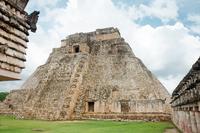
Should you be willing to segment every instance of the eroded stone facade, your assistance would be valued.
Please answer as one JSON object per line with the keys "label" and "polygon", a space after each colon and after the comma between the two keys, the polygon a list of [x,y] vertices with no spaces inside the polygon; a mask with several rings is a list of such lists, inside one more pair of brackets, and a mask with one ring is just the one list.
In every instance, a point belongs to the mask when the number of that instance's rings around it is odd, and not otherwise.
{"label": "eroded stone facade", "polygon": [[36,25],[38,17],[39,12],[36,11],[29,15],[24,10],[28,2],[28,0],[0,0],[0,81],[9,80],[13,80],[20,79],[20,75],[21,71],[25,68],[24,62],[26,61],[25,55],[26,53],[25,49],[27,48],[28,37],[27,36],[29,35],[28,30],[30,30],[34,32],[36,31]]}
{"label": "eroded stone facade", "polygon": [[175,124],[182,132],[187,133],[200,133],[200,57],[197,62],[193,65],[191,70],[189,72],[183,79],[179,84],[174,91],[172,95],[172,106],[173,110],[172,117],[173,121]]}
{"label": "eroded stone facade", "polygon": [[37,69],[24,84],[21,88],[21,90],[11,92],[5,102],[7,106],[11,106],[14,113],[26,118],[56,120],[79,119],[87,118],[126,119],[159,120],[170,120],[170,96],[165,88],[145,66],[140,59],[135,56],[130,47],[124,40],[116,28],[106,28],[104,29],[99,29],[94,32],[73,34],[61,41],[61,47],[53,49],[53,51],[45,64],[37,68]]}

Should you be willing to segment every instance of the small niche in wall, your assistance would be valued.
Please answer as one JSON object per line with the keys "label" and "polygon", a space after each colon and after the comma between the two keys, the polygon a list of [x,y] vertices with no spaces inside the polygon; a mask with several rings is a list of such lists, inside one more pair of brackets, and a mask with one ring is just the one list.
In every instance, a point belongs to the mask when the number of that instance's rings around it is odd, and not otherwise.
{"label": "small niche in wall", "polygon": [[88,102],[88,112],[94,112],[94,102]]}

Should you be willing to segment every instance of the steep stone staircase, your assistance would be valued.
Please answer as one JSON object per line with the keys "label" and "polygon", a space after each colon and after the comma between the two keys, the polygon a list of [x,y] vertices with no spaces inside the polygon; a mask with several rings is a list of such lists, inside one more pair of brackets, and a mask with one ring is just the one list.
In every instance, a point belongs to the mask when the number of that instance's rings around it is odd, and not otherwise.
{"label": "steep stone staircase", "polygon": [[63,116],[63,119],[71,119],[75,116],[72,115],[75,113],[75,108],[77,104],[79,98],[83,92],[81,84],[82,84],[83,77],[84,73],[85,72],[87,71],[89,55],[81,53],[81,54],[76,55],[79,57],[77,57],[78,59],[74,69],[74,71],[71,76],[69,87],[66,91],[65,93],[66,95],[62,109],[60,116]]}

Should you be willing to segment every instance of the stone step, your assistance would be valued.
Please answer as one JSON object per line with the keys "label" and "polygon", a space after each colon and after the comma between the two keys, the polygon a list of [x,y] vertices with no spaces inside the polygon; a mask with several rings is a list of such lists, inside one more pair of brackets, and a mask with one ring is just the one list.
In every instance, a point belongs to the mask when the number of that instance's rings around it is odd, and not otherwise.
{"label": "stone step", "polygon": [[[64,102],[63,108],[61,109],[67,110],[67,111],[70,115],[71,111],[72,113],[75,111],[73,111],[76,105],[76,99],[75,97],[78,95],[79,91],[77,91],[78,87],[81,83],[79,79],[80,79],[81,76],[84,69],[84,68],[86,61],[87,58],[85,57],[81,57],[77,63],[75,67],[74,74],[71,74],[70,84],[70,88],[67,91],[68,98],[67,96]],[[74,102],[75,102],[75,103],[71,103]]]}

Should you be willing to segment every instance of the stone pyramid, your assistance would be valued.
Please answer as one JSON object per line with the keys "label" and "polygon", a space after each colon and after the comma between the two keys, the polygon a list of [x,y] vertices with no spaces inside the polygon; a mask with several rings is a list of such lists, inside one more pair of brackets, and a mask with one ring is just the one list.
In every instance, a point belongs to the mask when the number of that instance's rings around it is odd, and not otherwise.
{"label": "stone pyramid", "polygon": [[120,35],[118,29],[114,28],[107,28],[103,29],[97,29],[96,31],[87,33],[77,33],[69,36],[65,39],[61,41],[61,48],[54,48],[47,61],[45,64],[37,68],[37,69],[22,86],[19,90],[12,91],[10,95],[6,99],[5,103],[12,109],[13,113],[21,117],[26,118],[53,120],[82,119],[96,118],[111,119],[131,119],[164,120],[169,119],[170,109],[169,102],[170,96],[165,88],[145,66],[140,59],[135,56],[129,46]]}

